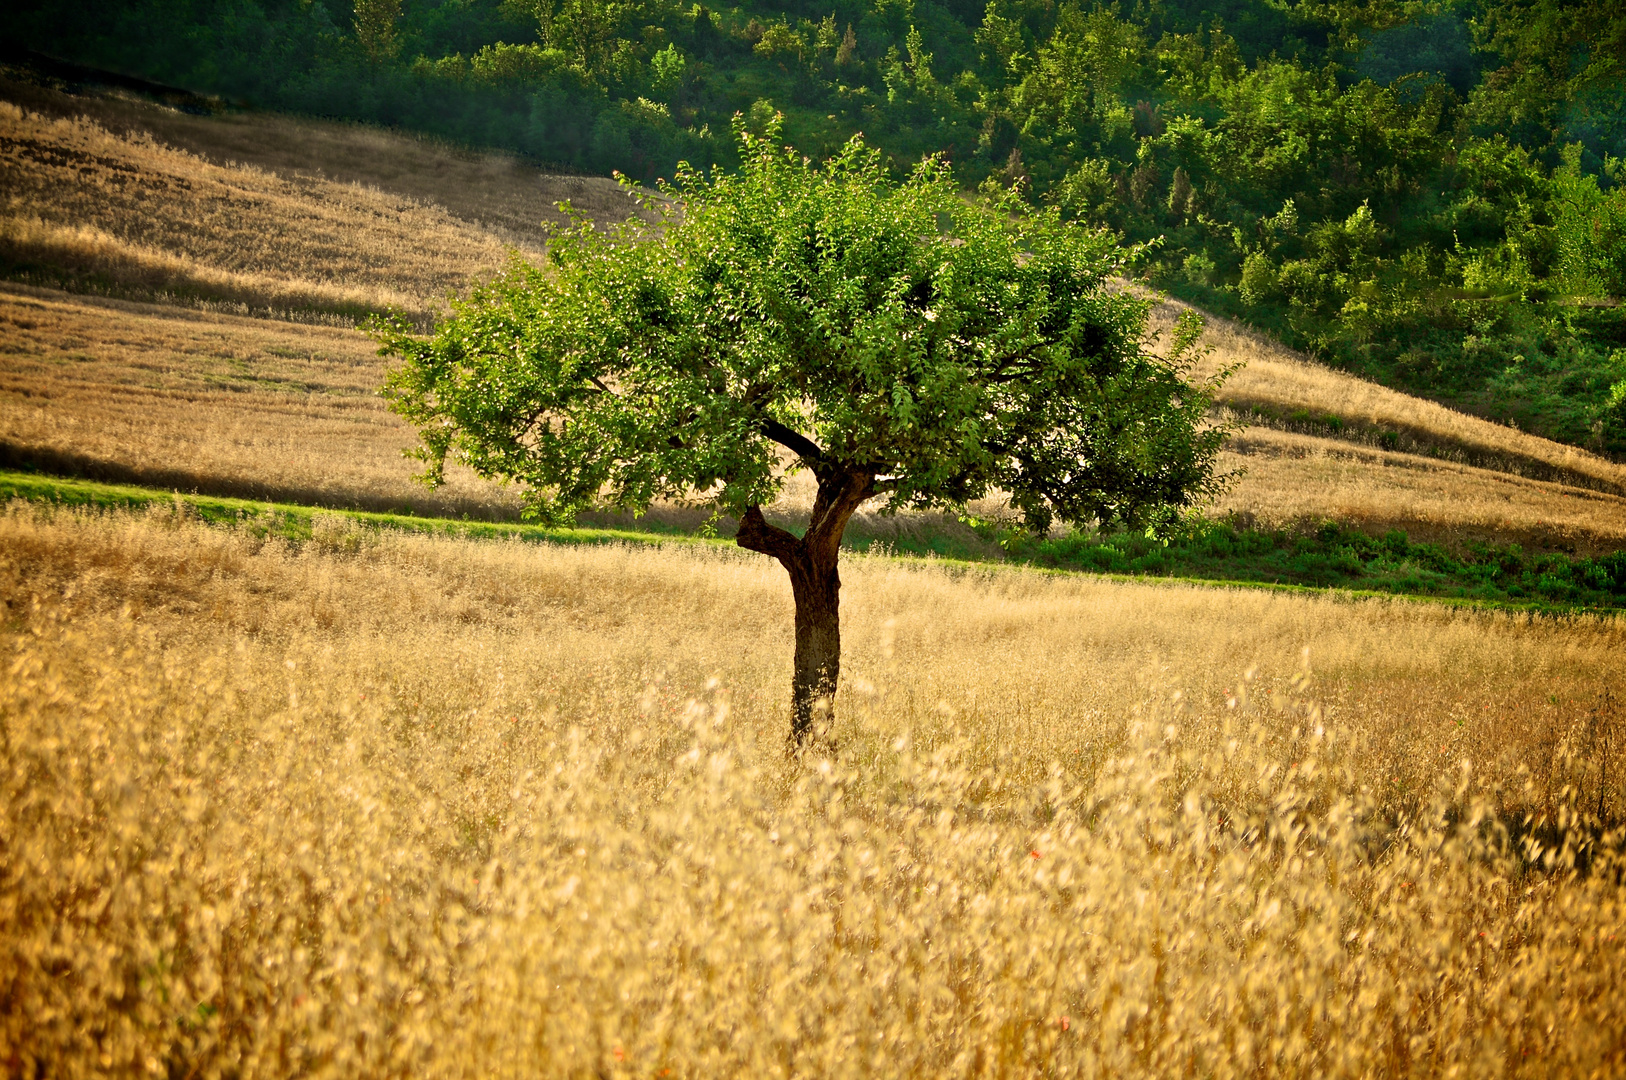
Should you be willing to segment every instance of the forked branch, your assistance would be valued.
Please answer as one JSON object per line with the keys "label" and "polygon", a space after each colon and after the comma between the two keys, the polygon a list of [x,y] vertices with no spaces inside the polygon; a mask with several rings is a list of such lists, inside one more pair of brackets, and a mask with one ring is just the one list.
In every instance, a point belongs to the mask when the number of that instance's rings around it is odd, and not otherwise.
{"label": "forked branch", "polygon": [[739,547],[771,556],[784,563],[795,558],[799,550],[801,541],[792,533],[766,521],[759,506],[752,506],[742,515],[735,540]]}

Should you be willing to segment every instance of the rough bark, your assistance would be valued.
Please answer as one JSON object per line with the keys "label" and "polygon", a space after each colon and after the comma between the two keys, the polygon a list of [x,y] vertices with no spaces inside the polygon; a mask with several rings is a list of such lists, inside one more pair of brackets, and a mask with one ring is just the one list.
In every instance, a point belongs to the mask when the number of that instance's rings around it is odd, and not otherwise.
{"label": "rough bark", "polygon": [[798,749],[804,746],[816,727],[830,724],[840,669],[839,571],[838,562],[841,539],[848,521],[861,503],[874,493],[874,473],[868,471],[820,470],[818,492],[806,534],[801,538],[764,520],[760,507],[751,507],[742,518],[735,542],[741,547],[773,556],[785,567],[790,577],[795,607],[795,651],[792,690],[791,743]]}

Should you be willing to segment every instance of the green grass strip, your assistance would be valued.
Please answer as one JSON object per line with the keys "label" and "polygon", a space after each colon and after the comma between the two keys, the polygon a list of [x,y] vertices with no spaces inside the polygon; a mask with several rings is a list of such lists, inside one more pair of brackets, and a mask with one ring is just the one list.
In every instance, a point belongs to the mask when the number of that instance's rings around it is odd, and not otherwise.
{"label": "green grass strip", "polygon": [[[369,529],[473,540],[505,539],[565,545],[608,544],[733,546],[730,539],[652,530],[595,528],[554,528],[535,525],[436,518],[352,510],[332,510],[301,505],[192,494],[11,471],[0,471],[0,499],[114,511],[174,507],[208,524],[244,529],[259,535],[274,535],[296,543],[312,539],[314,519],[326,515],[345,518]],[[1606,593],[1593,592],[1583,600],[1489,595],[1484,581],[1469,583],[1440,580],[1436,587],[1456,588],[1457,595],[1406,589],[1388,581],[1383,588],[1266,580],[1274,568],[1267,564],[1226,566],[1224,559],[1186,557],[1219,575],[1180,573],[1181,551],[1177,546],[1155,571],[1123,572],[1103,566],[1065,564],[1099,557],[1100,549],[1124,544],[1123,538],[1108,537],[1059,559],[1053,550],[1017,550],[1012,558],[999,561],[894,551],[882,557],[898,563],[941,569],[956,574],[1018,571],[1058,576],[1087,575],[1105,580],[1148,585],[1259,590],[1343,600],[1401,599],[1468,609],[1496,610],[1544,615],[1621,614],[1626,604]]]}
{"label": "green grass strip", "polygon": [[668,543],[732,544],[727,540],[683,534],[623,529],[585,528],[553,528],[525,524],[437,518],[354,510],[335,510],[301,505],[192,494],[11,471],[0,471],[0,498],[109,510],[126,510],[156,507],[181,507],[207,524],[242,527],[261,535],[273,535],[296,542],[312,539],[312,523],[318,516],[339,516],[371,528],[425,535],[473,539],[515,539],[559,544]]}

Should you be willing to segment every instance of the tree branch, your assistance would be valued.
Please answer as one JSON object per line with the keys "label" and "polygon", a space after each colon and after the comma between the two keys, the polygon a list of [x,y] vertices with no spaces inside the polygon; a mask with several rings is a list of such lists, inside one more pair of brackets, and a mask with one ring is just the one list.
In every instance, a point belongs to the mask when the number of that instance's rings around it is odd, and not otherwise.
{"label": "tree branch", "polygon": [[735,537],[737,546],[771,556],[782,562],[787,562],[797,554],[801,542],[795,535],[766,521],[759,506],[750,507],[742,517]]}
{"label": "tree branch", "polygon": [[1028,359],[1035,353],[1051,343],[1041,339],[1000,359],[986,371],[983,377],[992,382],[1004,382],[1013,377],[1021,377],[1021,370],[1007,377],[1006,372],[1019,362]]}
{"label": "tree branch", "polygon": [[812,440],[770,417],[765,416],[758,419],[758,426],[763,435],[789,449],[810,466],[821,467],[826,463],[825,454]]}
{"label": "tree branch", "polygon": [[523,438],[535,430],[538,424],[550,420],[550,413],[546,407],[532,410],[524,419],[517,429],[516,440]]}

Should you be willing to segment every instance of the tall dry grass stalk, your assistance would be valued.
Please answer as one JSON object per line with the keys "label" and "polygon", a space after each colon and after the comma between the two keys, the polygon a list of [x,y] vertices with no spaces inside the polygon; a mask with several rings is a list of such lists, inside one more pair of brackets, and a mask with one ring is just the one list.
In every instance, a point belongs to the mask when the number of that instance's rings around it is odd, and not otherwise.
{"label": "tall dry grass stalk", "polygon": [[1617,620],[1536,621],[1391,602],[1363,604],[1053,579],[1031,574],[956,575],[857,559],[848,574],[849,683],[826,754],[800,763],[783,757],[789,597],[767,561],[724,551],[535,548],[368,536],[330,520],[303,549],[166,515],[94,517],[13,507],[0,522],[9,676],[0,686],[0,919],[0,1044],[22,1074],[634,1076],[804,1075],[1607,1076],[1626,1068],[1626,977],[1619,833],[1600,835],[1589,816],[1619,821],[1626,803],[1579,751],[1620,724],[1603,697],[1626,633]]}

